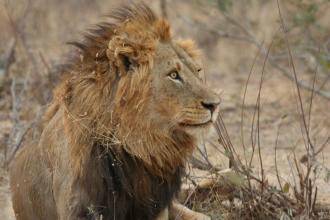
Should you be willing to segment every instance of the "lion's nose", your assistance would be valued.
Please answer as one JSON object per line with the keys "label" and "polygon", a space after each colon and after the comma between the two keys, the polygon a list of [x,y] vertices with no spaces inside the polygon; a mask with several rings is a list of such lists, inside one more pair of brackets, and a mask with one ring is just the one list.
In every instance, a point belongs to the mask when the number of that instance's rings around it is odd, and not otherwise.
{"label": "lion's nose", "polygon": [[208,102],[202,101],[201,104],[203,107],[209,110],[210,110],[211,114],[212,113],[216,110],[217,106],[221,103],[219,102]]}

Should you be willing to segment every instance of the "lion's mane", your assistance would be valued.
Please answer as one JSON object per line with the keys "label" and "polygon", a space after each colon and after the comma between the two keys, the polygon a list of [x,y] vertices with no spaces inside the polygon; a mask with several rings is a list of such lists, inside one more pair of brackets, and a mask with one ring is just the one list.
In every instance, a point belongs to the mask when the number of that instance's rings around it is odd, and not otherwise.
{"label": "lion's mane", "polygon": [[[65,71],[67,76],[55,91],[55,98],[46,115],[46,123],[61,105],[65,107],[65,114],[66,132],[72,144],[72,157],[76,165],[77,174],[82,173],[84,161],[90,156],[92,143],[96,142],[106,146],[121,148],[144,161],[149,168],[154,174],[161,175],[173,170],[177,166],[182,165],[194,146],[192,138],[186,134],[175,131],[169,134],[145,122],[143,109],[150,99],[150,83],[145,73],[153,66],[152,58],[155,54],[155,45],[158,40],[167,41],[171,40],[170,27],[165,20],[157,18],[149,8],[142,4],[129,7],[123,7],[111,13],[112,23],[100,23],[97,29],[93,30],[86,34],[83,41],[71,43],[80,49]],[[121,56],[133,57],[132,62],[139,64],[139,74],[124,80],[120,76],[126,72]],[[189,53],[194,54],[194,51],[188,41],[181,44]],[[97,87],[91,86],[97,81]]]}

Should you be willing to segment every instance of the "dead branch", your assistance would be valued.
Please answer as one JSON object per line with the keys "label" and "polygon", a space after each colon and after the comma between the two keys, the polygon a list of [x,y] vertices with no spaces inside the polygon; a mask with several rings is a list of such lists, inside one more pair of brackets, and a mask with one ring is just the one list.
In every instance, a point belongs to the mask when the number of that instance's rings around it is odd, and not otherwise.
{"label": "dead branch", "polygon": [[41,51],[39,51],[39,54],[41,61],[42,62],[46,69],[46,75],[49,79],[49,76],[51,72],[51,67],[47,61],[45,57]]}
{"label": "dead branch", "polygon": [[0,57],[0,61],[2,61],[3,62],[1,66],[0,67],[0,89],[4,83],[5,79],[5,78],[9,76],[9,70],[11,65],[15,62],[15,58],[14,53],[16,45],[16,41],[15,38],[13,38],[9,41],[9,45],[8,47],[4,53],[3,56]]}
{"label": "dead branch", "polygon": [[191,157],[189,162],[190,162],[193,167],[201,170],[205,170],[207,171],[214,170],[218,170],[217,168],[208,163],[206,163],[202,161],[195,157]]}
{"label": "dead branch", "polygon": [[258,50],[258,52],[255,56],[253,60],[253,62],[250,69],[248,77],[246,81],[244,90],[242,102],[241,109],[241,118],[240,133],[242,142],[243,152],[244,152],[245,166],[248,166],[247,159],[246,148],[244,138],[243,125],[244,127],[244,119],[245,103],[247,91],[248,86],[251,76],[253,72],[254,66],[258,57],[260,54],[260,50]]}
{"label": "dead branch", "polygon": [[277,129],[277,133],[275,143],[275,150],[274,159],[275,165],[276,177],[280,188],[283,193],[283,188],[280,178],[279,169],[278,171],[277,156],[277,151],[278,143],[279,135],[281,124],[282,121],[281,121]]}

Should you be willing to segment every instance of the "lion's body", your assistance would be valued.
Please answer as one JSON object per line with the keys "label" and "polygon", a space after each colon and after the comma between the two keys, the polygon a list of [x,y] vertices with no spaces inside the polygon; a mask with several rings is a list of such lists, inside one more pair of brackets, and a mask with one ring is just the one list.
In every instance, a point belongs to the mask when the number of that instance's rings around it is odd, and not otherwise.
{"label": "lion's body", "polygon": [[[67,179],[73,176],[69,161],[70,157],[67,150],[68,144],[64,137],[64,129],[60,110],[44,130],[42,139],[48,141],[41,142],[38,147],[32,146],[28,146],[20,152],[17,158],[18,163],[27,163],[25,164],[15,164],[19,170],[12,171],[12,181],[17,183],[16,178],[27,180],[18,186],[13,186],[14,190],[13,201],[17,218],[26,220],[31,219],[35,220],[70,219],[75,219],[75,213],[80,213],[82,219],[97,219],[102,215],[102,219],[121,219],[152,220],[167,206],[172,199],[174,194],[179,190],[181,175],[181,167],[176,171],[171,180],[165,181],[158,177],[152,175],[143,169],[143,165],[140,161],[132,159],[129,154],[120,159],[122,162],[116,161],[115,157],[110,154],[103,155],[97,150],[103,150],[96,147],[92,154],[88,165],[89,169],[85,176],[86,180],[78,180],[84,186],[81,186],[76,182]],[[65,216],[66,211],[62,209],[64,216],[57,212],[56,207],[61,207],[60,202],[73,201],[68,203],[73,207],[64,207],[69,209],[76,208],[72,216]],[[84,204],[75,205],[71,187],[74,187]],[[144,192],[146,185],[151,186],[151,191],[147,194]],[[80,186],[88,191],[83,190],[87,195],[81,194]],[[136,198],[138,194],[142,198]]]}
{"label": "lion's body", "polygon": [[[218,100],[217,96],[206,88],[198,77],[199,67],[193,59],[195,52],[189,42],[173,43],[169,33],[169,27],[166,21],[156,18],[149,8],[143,5],[121,8],[111,16],[117,22],[103,24],[81,43],[75,43],[82,51],[73,60],[71,65],[63,70],[66,77],[55,90],[54,99],[45,115],[43,132],[38,142],[29,146],[24,146],[11,165],[11,186],[13,193],[13,205],[17,219],[25,220],[80,219],[153,220],[162,213],[162,219],[168,219],[167,212],[175,195],[179,190],[185,162],[195,147],[195,137],[187,131],[207,127],[210,123]],[[180,71],[182,78],[177,77]]]}

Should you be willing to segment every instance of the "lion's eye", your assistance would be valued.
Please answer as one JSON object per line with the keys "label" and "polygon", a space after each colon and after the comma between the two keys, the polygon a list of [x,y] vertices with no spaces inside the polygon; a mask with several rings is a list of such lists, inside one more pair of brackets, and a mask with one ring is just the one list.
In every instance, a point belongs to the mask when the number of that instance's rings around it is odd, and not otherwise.
{"label": "lion's eye", "polygon": [[181,77],[180,77],[178,72],[176,71],[172,71],[171,74],[170,72],[168,76],[172,79],[177,80],[181,80]]}

